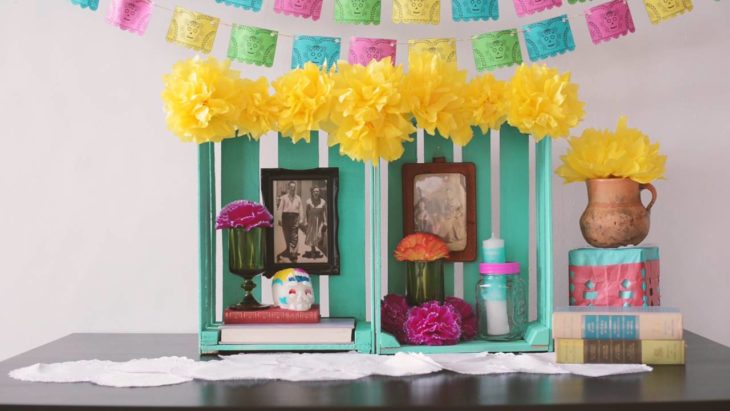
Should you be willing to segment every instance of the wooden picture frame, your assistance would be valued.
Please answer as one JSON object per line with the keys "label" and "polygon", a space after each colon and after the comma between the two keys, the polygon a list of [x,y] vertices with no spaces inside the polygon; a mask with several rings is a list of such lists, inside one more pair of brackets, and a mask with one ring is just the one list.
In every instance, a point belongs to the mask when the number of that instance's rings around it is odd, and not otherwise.
{"label": "wooden picture frame", "polygon": [[429,232],[437,235],[446,241],[451,253],[445,261],[456,262],[474,261],[477,256],[476,185],[476,170],[474,162],[448,163],[440,156],[431,163],[405,163],[402,168],[403,200],[403,227],[405,235],[417,232]]}
{"label": "wooden picture frame", "polygon": [[267,256],[267,276],[285,268],[301,268],[311,274],[336,275],[340,273],[340,263],[338,241],[338,214],[337,201],[339,185],[339,170],[335,168],[317,168],[304,170],[276,169],[261,169],[261,187],[264,203],[274,217],[274,225],[266,239],[269,252]]}

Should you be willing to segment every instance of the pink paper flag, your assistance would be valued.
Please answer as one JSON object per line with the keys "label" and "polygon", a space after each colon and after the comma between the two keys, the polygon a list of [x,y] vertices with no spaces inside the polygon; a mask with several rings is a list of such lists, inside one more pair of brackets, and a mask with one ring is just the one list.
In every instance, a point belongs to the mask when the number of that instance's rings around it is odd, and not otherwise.
{"label": "pink paper flag", "polygon": [[517,14],[521,17],[545,10],[554,7],[562,5],[562,0],[513,0]]}
{"label": "pink paper flag", "polygon": [[109,23],[118,27],[121,29],[136,33],[140,35],[144,34],[147,28],[152,10],[152,0],[111,0],[106,18]]}
{"label": "pink paper flag", "polygon": [[590,8],[585,14],[593,44],[597,44],[602,41],[608,41],[626,34],[635,32],[635,27],[629,7],[626,0],[615,0]]}
{"label": "pink paper flag", "polygon": [[276,0],[274,10],[278,13],[282,13],[286,15],[291,15],[306,18],[310,18],[313,20],[317,20],[320,18],[323,0]]}
{"label": "pink paper flag", "polygon": [[390,56],[392,65],[395,65],[396,49],[396,40],[351,37],[350,42],[350,47],[348,60],[350,64],[355,64],[366,65],[373,60],[379,61]]}

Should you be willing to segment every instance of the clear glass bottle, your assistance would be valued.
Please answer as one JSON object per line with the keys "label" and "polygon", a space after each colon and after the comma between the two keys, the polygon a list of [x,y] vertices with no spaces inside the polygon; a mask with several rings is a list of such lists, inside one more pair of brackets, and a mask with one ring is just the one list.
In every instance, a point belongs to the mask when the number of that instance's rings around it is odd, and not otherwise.
{"label": "clear glass bottle", "polygon": [[519,275],[519,263],[493,263],[489,264],[481,264],[480,269],[481,277],[476,287],[476,293],[479,337],[486,340],[495,341],[506,341],[522,339],[527,325],[526,297],[526,288]]}

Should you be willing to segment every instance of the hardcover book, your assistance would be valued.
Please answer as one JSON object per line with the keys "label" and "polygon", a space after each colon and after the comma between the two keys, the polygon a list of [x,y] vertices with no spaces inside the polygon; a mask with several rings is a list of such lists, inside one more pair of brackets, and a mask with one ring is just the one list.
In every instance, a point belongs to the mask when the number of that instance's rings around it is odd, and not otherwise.
{"label": "hardcover book", "polygon": [[553,314],[553,337],[557,339],[618,340],[681,340],[683,336],[682,316],[678,309],[661,307],[603,307],[585,306],[579,307],[573,306],[556,309]]}
{"label": "hardcover book", "polygon": [[353,342],[353,331],[355,323],[353,318],[323,318],[319,323],[305,324],[247,324],[225,325],[220,327],[220,344],[226,344],[345,344]]}
{"label": "hardcover book", "polygon": [[660,365],[665,364],[685,364],[685,342],[681,340],[594,340],[572,339],[555,339],[555,346],[557,363],[570,363],[574,364],[593,363],[628,363]]}
{"label": "hardcover book", "polygon": [[285,309],[278,307],[271,307],[265,310],[243,311],[232,310],[228,309],[224,310],[223,321],[226,324],[241,324],[264,323],[316,323],[320,322],[320,317],[319,306],[315,304],[308,311],[297,311]]}

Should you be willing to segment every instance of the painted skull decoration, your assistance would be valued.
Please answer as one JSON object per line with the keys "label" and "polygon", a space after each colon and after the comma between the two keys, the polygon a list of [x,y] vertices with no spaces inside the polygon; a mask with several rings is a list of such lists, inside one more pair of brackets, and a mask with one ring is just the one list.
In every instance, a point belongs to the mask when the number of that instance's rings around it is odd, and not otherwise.
{"label": "painted skull decoration", "polygon": [[314,292],[309,274],[304,270],[297,268],[288,268],[279,271],[272,277],[272,295],[275,305],[285,309],[297,311],[306,311],[310,309],[314,301]]}

